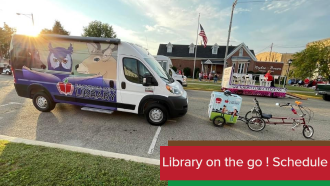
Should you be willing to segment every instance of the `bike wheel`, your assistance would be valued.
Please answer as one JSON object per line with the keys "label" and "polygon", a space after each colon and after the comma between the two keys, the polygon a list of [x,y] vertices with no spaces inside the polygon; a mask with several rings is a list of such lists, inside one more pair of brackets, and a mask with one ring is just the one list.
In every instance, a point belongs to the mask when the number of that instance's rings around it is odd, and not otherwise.
{"label": "bike wheel", "polygon": [[225,123],[225,118],[221,116],[216,116],[213,120],[213,124],[218,127],[223,127],[223,126]]}
{"label": "bike wheel", "polygon": [[305,125],[303,128],[303,136],[306,138],[311,138],[313,136],[314,132],[314,131],[313,127],[309,125]]}
{"label": "bike wheel", "polygon": [[258,132],[259,131],[263,130],[265,128],[266,124],[264,120],[262,118],[258,117],[253,117],[255,118],[250,118],[252,119],[248,120],[248,126],[250,130]]}
{"label": "bike wheel", "polygon": [[250,111],[246,113],[245,118],[246,121],[250,120],[252,118],[260,118],[261,116],[260,112],[256,111],[252,111],[254,112]]}

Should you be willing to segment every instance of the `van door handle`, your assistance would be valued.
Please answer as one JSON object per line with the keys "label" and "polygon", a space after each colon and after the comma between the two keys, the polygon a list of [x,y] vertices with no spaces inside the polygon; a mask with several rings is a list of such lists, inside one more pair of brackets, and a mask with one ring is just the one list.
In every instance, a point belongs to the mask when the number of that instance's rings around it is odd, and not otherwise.
{"label": "van door handle", "polygon": [[122,89],[126,89],[126,83],[125,82],[121,82],[121,87]]}

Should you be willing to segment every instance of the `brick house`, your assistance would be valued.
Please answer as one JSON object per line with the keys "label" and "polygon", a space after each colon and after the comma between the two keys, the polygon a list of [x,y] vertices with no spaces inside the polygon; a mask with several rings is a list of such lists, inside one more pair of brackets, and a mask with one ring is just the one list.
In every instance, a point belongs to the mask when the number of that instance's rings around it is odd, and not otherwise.
{"label": "brick house", "polygon": [[[234,66],[234,73],[239,73],[258,72],[265,73],[270,69],[274,75],[281,75],[283,67],[283,63],[281,62],[274,63],[258,61],[254,53],[254,50],[250,50],[243,42],[239,46],[228,46],[227,67]],[[216,44],[212,45],[209,45],[205,47],[201,45],[197,46],[197,51],[195,67],[201,70],[206,73],[213,72],[218,74],[222,76],[224,61],[225,56],[226,46],[220,46]],[[178,45],[169,43],[167,44],[160,44],[157,55],[163,55],[168,57],[171,59],[172,63],[178,70],[182,70],[188,66],[191,70],[191,74],[186,76],[192,76],[192,72],[194,68],[195,46],[192,42],[190,45]]]}
{"label": "brick house", "polygon": [[[225,56],[226,46],[220,46],[215,44],[213,45],[209,45],[205,47],[200,45],[197,46],[197,51],[195,67],[201,70],[206,73],[213,72],[219,74],[221,77],[223,70],[224,60]],[[192,42],[190,45],[178,45],[169,43],[167,44],[160,44],[157,55],[161,55],[168,56],[171,60],[173,64],[177,69],[182,70],[188,66],[191,70],[191,74],[186,76],[192,76],[192,72],[194,68],[195,46]],[[254,70],[254,65],[257,60],[254,53],[254,50],[250,50],[243,42],[239,46],[229,46],[228,51],[227,62],[228,66],[232,66],[234,64],[236,74],[237,73],[246,73]]]}

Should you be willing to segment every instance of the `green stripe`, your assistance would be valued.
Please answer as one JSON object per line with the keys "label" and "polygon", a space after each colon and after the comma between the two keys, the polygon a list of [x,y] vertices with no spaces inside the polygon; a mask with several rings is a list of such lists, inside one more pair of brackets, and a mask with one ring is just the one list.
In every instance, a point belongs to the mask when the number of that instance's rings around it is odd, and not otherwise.
{"label": "green stripe", "polygon": [[[330,181],[168,181],[168,185],[171,186],[220,186],[218,185],[225,186],[253,186],[303,186],[330,186]],[[296,175],[298,180],[299,175]]]}

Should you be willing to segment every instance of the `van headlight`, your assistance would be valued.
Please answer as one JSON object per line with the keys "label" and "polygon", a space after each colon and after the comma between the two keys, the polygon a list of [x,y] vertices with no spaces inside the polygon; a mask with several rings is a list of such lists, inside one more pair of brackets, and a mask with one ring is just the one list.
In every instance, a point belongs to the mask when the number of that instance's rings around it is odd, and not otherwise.
{"label": "van headlight", "polygon": [[178,87],[177,86],[167,85],[166,84],[166,89],[172,93],[177,95],[181,95],[182,93]]}

